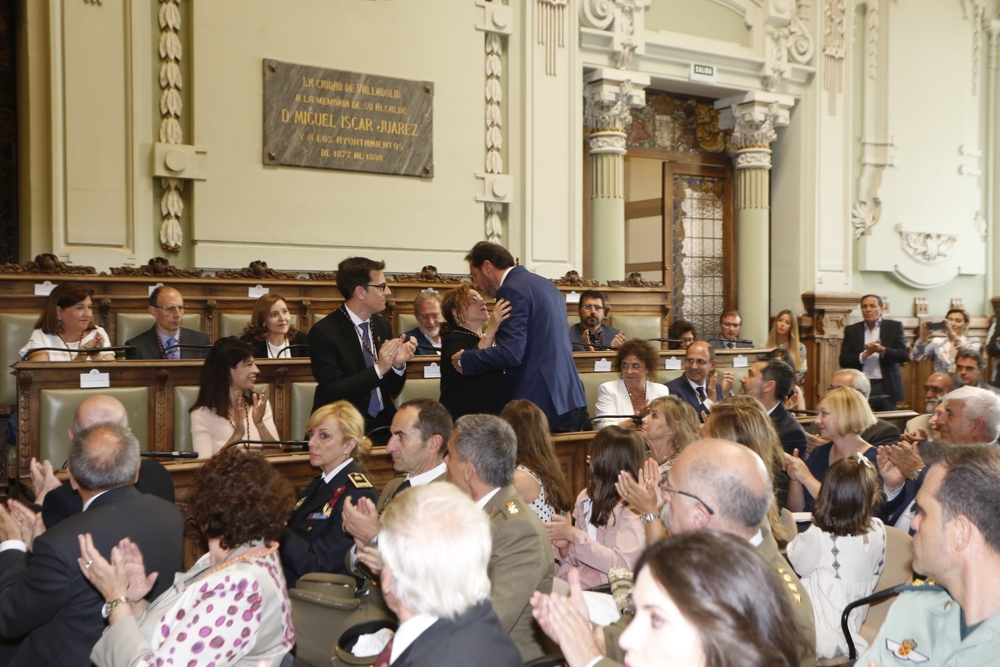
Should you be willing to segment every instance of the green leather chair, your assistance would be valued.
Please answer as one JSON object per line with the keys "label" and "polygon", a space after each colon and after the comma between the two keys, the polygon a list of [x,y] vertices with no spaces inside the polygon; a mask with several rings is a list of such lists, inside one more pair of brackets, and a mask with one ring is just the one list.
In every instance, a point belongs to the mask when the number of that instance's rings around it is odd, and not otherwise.
{"label": "green leather chair", "polygon": [[11,372],[10,366],[20,360],[19,350],[25,345],[34,329],[34,325],[38,318],[38,314],[22,313],[0,313],[0,363],[2,367],[0,371],[0,405],[13,406],[17,404],[17,391],[16,378]]}
{"label": "green leather chair", "polygon": [[[116,317],[115,346],[122,346],[127,341],[149,329],[154,325],[154,319],[149,313],[118,313]],[[189,329],[201,331],[201,315],[197,313],[188,313],[183,316],[182,326]]]}
{"label": "green leather chair", "polygon": [[583,384],[587,402],[587,410],[592,417],[596,415],[596,403],[599,386],[606,382],[617,380],[620,376],[614,372],[588,372],[579,374],[581,380]]}
{"label": "green leather chair", "polygon": [[66,461],[69,443],[67,431],[71,428],[76,408],[88,397],[99,394],[111,396],[122,402],[126,409],[131,430],[138,437],[142,451],[148,450],[147,440],[149,412],[149,387],[114,387],[116,388],[41,390],[40,395],[40,460],[49,460],[56,469],[61,468]]}
{"label": "green leather chair", "polygon": [[440,378],[411,378],[406,381],[400,394],[395,398],[394,403],[397,407],[410,400],[418,398],[429,398],[435,400],[439,400],[440,396]]}
{"label": "green leather chair", "polygon": [[289,439],[304,439],[309,419],[311,415],[315,392],[317,386],[317,382],[297,382],[291,384],[291,411]]}
{"label": "green leather chair", "polygon": [[400,313],[397,315],[396,330],[396,335],[398,336],[408,331],[412,330],[418,326],[418,321],[414,313]]}
{"label": "green leather chair", "polygon": [[[244,313],[221,313],[218,318],[219,336],[220,338],[232,336],[240,337],[249,323],[250,318],[250,314]],[[297,327],[297,314],[290,314],[291,327]]]}
{"label": "green leather chair", "polygon": [[313,313],[312,318],[312,325],[314,325],[328,315],[330,313]]}
{"label": "green leather chair", "polygon": [[628,339],[638,338],[645,339],[662,337],[661,328],[661,318],[657,315],[612,315],[611,326],[624,332]]}
{"label": "green leather chair", "polygon": [[[174,386],[174,451],[193,451],[191,431],[190,409],[196,402],[199,390],[199,386]],[[263,384],[255,384],[254,391],[259,392],[269,385]],[[280,433],[275,435],[280,438]]]}

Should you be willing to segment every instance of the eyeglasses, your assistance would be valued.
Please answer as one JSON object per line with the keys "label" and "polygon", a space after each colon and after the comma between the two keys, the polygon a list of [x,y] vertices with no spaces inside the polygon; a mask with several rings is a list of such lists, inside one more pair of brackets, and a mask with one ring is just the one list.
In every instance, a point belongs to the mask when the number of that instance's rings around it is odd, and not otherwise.
{"label": "eyeglasses", "polygon": [[693,494],[673,488],[666,482],[660,482],[659,487],[664,491],[672,495],[676,494],[685,496],[693,499],[704,506],[710,515],[714,515],[715,511],[699,497]]}
{"label": "eyeglasses", "polygon": [[589,311],[601,311],[605,310],[604,306],[593,304],[586,304],[579,307],[580,310]]}
{"label": "eyeglasses", "polygon": [[637,362],[630,365],[631,364],[622,363],[620,369],[623,371],[627,370],[640,371],[645,369],[645,365],[641,362]]}
{"label": "eyeglasses", "polygon": [[160,309],[165,311],[171,315],[185,312],[185,306],[180,305],[178,306],[167,306],[169,307],[154,306],[155,308]]}
{"label": "eyeglasses", "polygon": [[418,319],[424,321],[432,321],[438,319],[442,317],[441,313],[428,313],[426,314],[422,314],[417,316]]}
{"label": "eyeglasses", "polygon": [[685,365],[701,366],[705,366],[709,364],[709,360],[701,359],[689,358],[685,358]]}
{"label": "eyeglasses", "polygon": [[384,293],[387,287],[387,283],[383,283],[379,284],[367,284],[366,287],[377,288],[379,291]]}

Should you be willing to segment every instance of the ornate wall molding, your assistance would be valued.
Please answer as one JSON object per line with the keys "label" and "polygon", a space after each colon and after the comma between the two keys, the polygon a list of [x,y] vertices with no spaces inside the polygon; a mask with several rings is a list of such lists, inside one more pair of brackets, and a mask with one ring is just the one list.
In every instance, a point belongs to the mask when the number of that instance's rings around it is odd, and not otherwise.
{"label": "ornate wall molding", "polygon": [[900,230],[900,234],[903,250],[916,261],[925,264],[932,264],[946,259],[957,241],[957,235],[922,232],[913,232]]}
{"label": "ornate wall molding", "polygon": [[768,92],[776,92],[782,79],[790,70],[789,59],[801,64],[806,64],[812,59],[814,48],[812,35],[800,14],[800,6],[798,2],[777,4],[772,2],[767,23],[765,73],[762,82]]}
{"label": "ornate wall molding", "polygon": [[[160,0],[161,5],[158,18],[161,31],[159,43],[159,54],[161,61],[159,81],[162,92],[160,102],[161,122],[158,141],[168,144],[183,144],[183,132],[179,121],[183,107],[180,91],[183,83],[179,64],[182,58],[183,48],[178,34],[181,26],[179,6],[180,0]],[[175,178],[162,178],[161,183],[164,190],[160,203],[162,219],[160,233],[161,248],[169,252],[178,252],[183,241],[183,232],[179,223],[184,207],[182,198],[183,180]]]}
{"label": "ornate wall molding", "polygon": [[556,48],[565,48],[566,15],[567,0],[537,0],[536,7],[536,16],[537,38],[538,43],[544,45],[546,50],[546,75],[556,76]]}
{"label": "ornate wall molding", "polygon": [[644,12],[649,0],[582,0],[580,12],[581,27],[609,31],[611,38],[609,48],[617,68],[623,70],[629,69],[634,56],[645,53],[644,26]]}
{"label": "ornate wall molding", "polygon": [[986,8],[982,0],[973,0],[972,7],[973,36],[972,43],[973,50],[972,55],[972,96],[978,96],[980,72],[982,63],[981,45],[982,37],[982,29],[985,16]]}
{"label": "ornate wall molding", "polygon": [[583,0],[581,3],[581,18],[587,27],[603,30],[607,29],[612,23],[615,17],[615,0]]}
{"label": "ornate wall molding", "polygon": [[875,209],[865,201],[858,201],[852,208],[851,213],[855,239],[858,239],[865,235],[869,235],[871,230],[877,222],[876,213]]}
{"label": "ornate wall molding", "polygon": [[846,5],[846,0],[825,0],[824,7],[824,40],[823,51],[825,59],[824,76],[824,89],[828,92],[829,102],[829,115],[836,115],[837,95],[843,91],[843,66],[846,53],[845,37]]}
{"label": "ornate wall molding", "polygon": [[868,0],[867,4],[866,25],[868,45],[868,77],[873,80],[877,78],[878,46],[879,22],[879,0]]}
{"label": "ornate wall molding", "polygon": [[974,217],[973,222],[974,227],[978,235],[985,240],[987,236],[988,228],[986,216],[981,212],[977,212]]}
{"label": "ornate wall molding", "polygon": [[[503,97],[502,65],[503,45],[502,36],[511,34],[508,25],[510,21],[509,8],[499,0],[477,0],[476,4],[485,10],[486,23],[476,26],[478,30],[485,32],[485,65],[486,131],[485,140],[487,149],[484,172],[475,175],[484,181],[483,195],[475,197],[484,204],[485,226],[485,238],[491,242],[500,244],[503,233],[502,216],[504,204],[510,203],[513,189],[510,174],[503,174],[504,168],[501,151],[503,144],[503,122],[501,105]],[[542,0],[539,0],[538,11],[542,17]],[[541,38],[541,22],[539,22],[539,37]],[[554,55],[552,61],[554,67]]]}

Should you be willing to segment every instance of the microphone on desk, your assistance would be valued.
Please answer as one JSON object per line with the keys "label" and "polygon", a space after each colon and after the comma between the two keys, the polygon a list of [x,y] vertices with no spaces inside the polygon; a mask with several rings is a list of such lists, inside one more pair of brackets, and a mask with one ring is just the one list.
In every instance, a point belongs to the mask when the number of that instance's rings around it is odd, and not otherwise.
{"label": "microphone on desk", "polygon": [[572,342],[573,351],[591,351],[586,348],[592,348],[596,351],[617,351],[616,348],[590,343],[580,343]]}
{"label": "microphone on desk", "polygon": [[388,425],[382,425],[384,426],[377,427],[368,432],[365,437],[371,439],[372,434],[378,433],[382,431],[390,430],[392,426]]}
{"label": "microphone on desk", "polygon": [[647,338],[646,341],[649,342],[664,342],[669,343],[682,344],[688,342],[680,339],[660,338]]}
{"label": "microphone on desk", "polygon": [[706,342],[710,342],[717,341],[724,343],[743,344],[747,344],[751,346],[754,344],[752,340],[746,339],[736,338],[732,339],[728,339],[720,337],[714,337],[706,340]]}
{"label": "microphone on desk", "polygon": [[165,356],[167,352],[177,348],[186,349],[193,349],[206,350],[210,349],[213,345],[202,345],[182,344],[178,343],[178,344],[171,345],[166,347],[162,350]]}
{"label": "microphone on desk", "polygon": [[429,354],[437,356],[440,356],[441,352],[441,348],[436,348],[432,346],[425,346],[419,345],[415,347],[415,351],[421,351],[419,350],[429,351]]}
{"label": "microphone on desk", "polygon": [[198,458],[198,453],[191,451],[140,451],[140,457],[161,458],[190,459]]}
{"label": "microphone on desk", "polygon": [[809,416],[817,416],[818,413],[816,411],[801,409],[787,409],[787,411],[793,414],[799,414]]}
{"label": "microphone on desk", "polygon": [[52,351],[67,352],[72,355],[82,353],[89,355],[95,353],[113,351],[115,352],[133,350],[134,346],[124,345],[120,346],[93,348],[86,348],[82,350],[75,350],[64,347],[40,347],[27,350],[21,357],[22,362],[29,356],[35,352],[40,351]]}
{"label": "microphone on desk", "polygon": [[308,441],[300,440],[258,440],[242,439],[230,443],[223,448],[226,449],[240,445],[260,445],[264,446],[273,445],[282,445],[296,448],[297,449],[308,449]]}
{"label": "microphone on desk", "polygon": [[636,414],[620,414],[616,415],[612,414],[613,415],[597,415],[593,417],[587,417],[589,418],[582,423],[585,425],[590,424],[596,420],[607,419],[631,419],[638,425],[643,417],[644,416]]}
{"label": "microphone on desk", "polygon": [[[277,351],[275,358],[279,357],[286,350],[304,348],[308,349],[310,345],[306,344],[289,344]],[[190,347],[195,347],[194,345]],[[171,349],[170,347],[166,349]]]}

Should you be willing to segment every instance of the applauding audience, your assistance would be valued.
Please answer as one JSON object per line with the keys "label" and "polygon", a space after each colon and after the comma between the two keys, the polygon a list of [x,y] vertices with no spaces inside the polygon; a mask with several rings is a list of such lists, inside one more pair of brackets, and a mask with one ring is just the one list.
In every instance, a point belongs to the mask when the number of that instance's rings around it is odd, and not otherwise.
{"label": "applauding audience", "polygon": [[518,493],[542,521],[550,521],[554,514],[567,514],[572,508],[573,500],[566,477],[555,454],[547,419],[542,411],[528,400],[517,399],[507,403],[500,416],[513,427],[517,441],[517,467],[514,474],[513,484]]}

